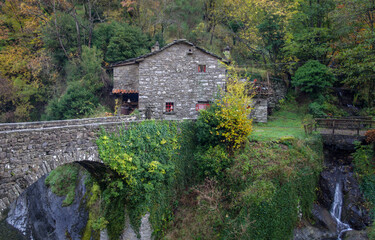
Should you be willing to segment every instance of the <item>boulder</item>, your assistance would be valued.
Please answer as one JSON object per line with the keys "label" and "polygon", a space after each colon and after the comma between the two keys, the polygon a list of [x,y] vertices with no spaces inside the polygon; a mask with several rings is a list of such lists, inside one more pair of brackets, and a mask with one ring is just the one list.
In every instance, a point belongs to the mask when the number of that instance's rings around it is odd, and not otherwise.
{"label": "boulder", "polygon": [[343,238],[341,239],[346,240],[367,240],[369,239],[365,231],[358,231],[352,230],[354,231],[350,231],[343,233]]}
{"label": "boulder", "polygon": [[337,240],[337,234],[328,230],[324,229],[321,229],[317,227],[311,226],[310,224],[306,223],[305,222],[305,226],[294,230],[294,235],[293,240]]}
{"label": "boulder", "polygon": [[337,225],[336,221],[332,216],[328,210],[317,204],[314,204],[312,211],[313,219],[314,217],[315,222],[314,226],[317,227],[329,230],[331,232],[335,233],[337,230]]}
{"label": "boulder", "polygon": [[361,230],[368,226],[369,226],[371,220],[369,214],[364,205],[365,201],[359,189],[359,185],[352,172],[348,172],[345,174],[343,191],[344,195],[343,208],[342,217],[342,221],[349,223],[352,228],[356,230]]}

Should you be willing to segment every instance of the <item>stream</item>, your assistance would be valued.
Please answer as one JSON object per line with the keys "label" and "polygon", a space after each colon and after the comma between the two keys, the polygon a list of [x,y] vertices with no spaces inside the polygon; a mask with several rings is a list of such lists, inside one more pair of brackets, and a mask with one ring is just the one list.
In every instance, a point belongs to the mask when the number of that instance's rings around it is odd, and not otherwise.
{"label": "stream", "polygon": [[350,231],[352,230],[348,224],[341,222],[341,218],[343,203],[343,199],[342,188],[340,182],[337,182],[336,185],[335,190],[334,201],[330,212],[334,219],[336,220],[337,226],[338,237],[337,240],[341,240],[341,238],[344,232]]}

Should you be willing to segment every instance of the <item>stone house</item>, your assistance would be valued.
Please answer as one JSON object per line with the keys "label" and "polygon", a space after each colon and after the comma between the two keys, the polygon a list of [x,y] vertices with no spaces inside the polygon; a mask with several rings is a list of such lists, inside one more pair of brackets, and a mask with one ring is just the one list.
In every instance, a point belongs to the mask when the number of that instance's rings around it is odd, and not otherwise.
{"label": "stone house", "polygon": [[196,118],[198,114],[198,110],[207,107],[217,94],[219,89],[224,89],[226,77],[226,70],[220,61],[225,61],[224,59],[197,46],[185,40],[176,40],[160,49],[157,43],[152,49],[151,53],[135,58],[115,63],[110,66],[113,70],[113,78],[114,86],[112,92],[115,96],[118,102],[118,113],[125,114],[129,114],[135,109],[139,109],[142,118],[163,119],[181,119]]}

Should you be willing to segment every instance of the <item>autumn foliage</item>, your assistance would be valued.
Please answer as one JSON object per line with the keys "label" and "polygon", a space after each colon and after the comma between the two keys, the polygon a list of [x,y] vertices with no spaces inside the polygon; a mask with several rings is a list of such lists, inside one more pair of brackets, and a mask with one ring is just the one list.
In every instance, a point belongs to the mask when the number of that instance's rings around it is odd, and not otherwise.
{"label": "autumn foliage", "polygon": [[248,118],[251,112],[252,94],[249,94],[249,90],[253,87],[251,83],[245,79],[241,79],[234,67],[235,66],[227,66],[228,74],[226,89],[220,89],[220,96],[207,111],[203,110],[200,115],[197,121],[197,125],[199,129],[198,134],[198,139],[200,143],[214,145],[218,143],[222,143],[226,145],[229,151],[232,151],[239,148],[245,141],[247,137],[252,131],[252,120]]}
{"label": "autumn foliage", "polygon": [[371,129],[373,130],[368,130],[365,134],[366,140],[368,143],[372,143],[375,144],[375,129]]}

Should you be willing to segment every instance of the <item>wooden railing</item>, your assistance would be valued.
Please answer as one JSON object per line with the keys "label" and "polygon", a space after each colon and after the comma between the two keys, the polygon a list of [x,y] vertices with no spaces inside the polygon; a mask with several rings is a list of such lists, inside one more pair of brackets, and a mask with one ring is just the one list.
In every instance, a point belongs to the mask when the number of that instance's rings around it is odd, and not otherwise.
{"label": "wooden railing", "polygon": [[255,87],[255,94],[260,97],[261,96],[269,96],[273,94],[273,89],[271,85],[271,84],[264,82],[257,82],[254,87]]}
{"label": "wooden railing", "polygon": [[359,135],[361,131],[370,129],[375,128],[375,121],[370,118],[352,118],[332,119],[319,118],[315,119],[315,131],[319,128],[324,129],[328,129],[332,130],[331,134],[335,134],[335,131],[340,130],[345,130],[356,131],[357,135]]}

